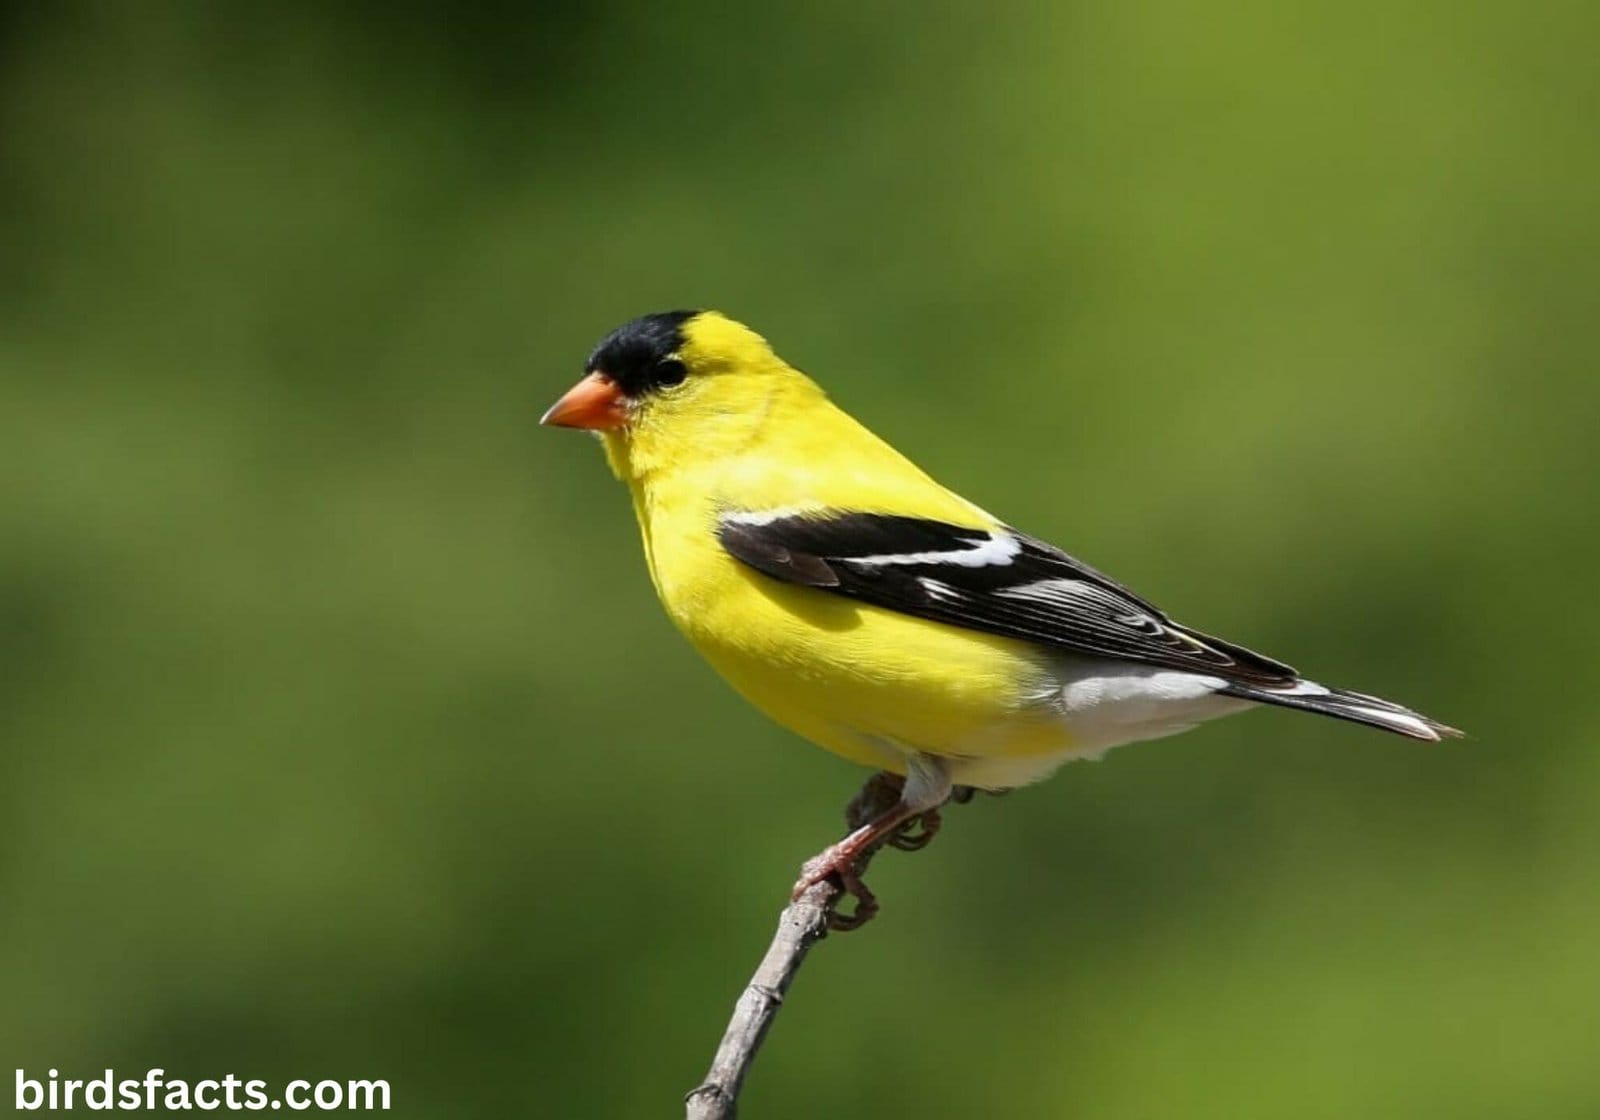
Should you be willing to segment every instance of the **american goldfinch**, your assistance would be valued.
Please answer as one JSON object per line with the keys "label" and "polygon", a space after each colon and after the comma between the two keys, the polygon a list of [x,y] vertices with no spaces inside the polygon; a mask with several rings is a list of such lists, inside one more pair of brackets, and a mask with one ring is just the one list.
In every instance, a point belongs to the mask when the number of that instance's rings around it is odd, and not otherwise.
{"label": "american goldfinch", "polygon": [[593,349],[581,380],[546,413],[541,423],[596,431],[612,470],[630,491],[651,579],[672,622],[734,688],[777,722],[844,758],[904,777],[899,803],[805,865],[796,893],[832,874],[867,903],[853,868],[862,853],[938,809],[958,786],[1006,790],[1043,779],[1070,758],[1094,757],[1120,744],[1175,734],[1206,720],[1265,704],[1319,713],[1430,741],[1460,733],[1399,704],[1303,679],[1288,665],[1174,622],[1155,605],[1054,546],[1019,531],[944,487],[834,404],[812,380],[779,358],[760,335],[716,311],[676,311],[643,316],[616,329]]}

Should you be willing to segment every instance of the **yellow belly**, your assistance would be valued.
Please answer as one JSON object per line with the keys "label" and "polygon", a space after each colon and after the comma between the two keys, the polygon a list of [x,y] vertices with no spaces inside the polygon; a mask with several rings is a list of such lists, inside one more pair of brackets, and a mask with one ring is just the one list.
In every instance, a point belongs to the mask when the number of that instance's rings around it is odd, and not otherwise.
{"label": "yellow belly", "polygon": [[1051,691],[1050,676],[1038,653],[1025,643],[921,620],[815,589],[785,584],[745,567],[718,549],[691,555],[673,548],[670,562],[652,564],[659,592],[674,622],[733,687],[774,720],[823,747],[859,763],[904,772],[904,751],[913,750],[953,758],[1022,758],[1059,753],[1071,743],[1060,720],[1041,701]]}
{"label": "yellow belly", "polygon": [[965,525],[991,521],[981,510],[932,482],[904,458],[819,397],[802,413],[768,421],[762,439],[674,458],[657,449],[655,469],[642,478],[626,440],[607,441],[614,468],[629,483],[652,579],[670,618],[734,688],[776,721],[829,750],[866,765],[903,771],[905,751],[917,751],[958,759],[1017,759],[1027,774],[1043,773],[1042,761],[1074,746],[1057,710],[1047,700],[1060,689],[1044,653],[1026,643],[922,620],[817,589],[785,583],[744,566],[725,551],[716,535],[720,512],[834,504],[847,509],[905,508],[906,495],[916,495],[915,515]]}

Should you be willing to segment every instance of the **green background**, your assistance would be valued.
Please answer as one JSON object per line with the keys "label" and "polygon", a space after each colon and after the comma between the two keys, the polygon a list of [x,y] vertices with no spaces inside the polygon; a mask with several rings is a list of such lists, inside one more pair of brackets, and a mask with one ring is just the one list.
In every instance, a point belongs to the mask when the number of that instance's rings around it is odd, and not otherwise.
{"label": "green background", "polygon": [[1182,619],[1458,724],[1473,737],[1437,748],[1288,712],[1256,713],[1065,770],[1048,784],[953,811],[935,847],[875,865],[881,920],[823,945],[802,975],[747,1090],[747,1117],[1591,1118],[1600,1113],[1600,773],[1594,589],[1600,473],[1600,149],[1592,3],[1156,3],[1088,5],[176,4],[8,6],[0,34],[0,1058],[10,1072],[390,1079],[397,1113],[422,1117],[668,1117],[700,1075],[801,859],[828,840],[863,773],[770,725],[734,697],[671,630],[651,596],[626,499],[587,438],[534,426],[605,329],[646,310],[714,305],[754,324],[847,407],[947,483],[1125,580]]}

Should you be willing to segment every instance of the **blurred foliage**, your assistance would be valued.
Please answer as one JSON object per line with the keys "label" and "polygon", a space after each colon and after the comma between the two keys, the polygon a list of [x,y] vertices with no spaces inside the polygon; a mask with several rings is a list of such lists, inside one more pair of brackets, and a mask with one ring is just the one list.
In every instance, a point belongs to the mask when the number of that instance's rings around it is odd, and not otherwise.
{"label": "blurred foliage", "polygon": [[534,427],[604,329],[649,309],[716,305],[756,325],[864,420],[975,501],[1111,570],[1182,618],[1464,726],[1474,737],[1436,749],[1286,712],[1250,715],[1068,769],[1047,785],[955,811],[934,849],[874,866],[884,917],[810,963],[747,1092],[750,1117],[1593,1117],[1600,1109],[1600,703],[1594,647],[1600,259],[1593,4],[887,5],[539,4],[9,5],[0,24],[0,898],[0,1048],[30,1072],[390,1078],[403,1116],[669,1116],[700,1074],[799,860],[827,840],[862,774],[746,711],[669,629],[649,593],[627,504],[587,440]]}

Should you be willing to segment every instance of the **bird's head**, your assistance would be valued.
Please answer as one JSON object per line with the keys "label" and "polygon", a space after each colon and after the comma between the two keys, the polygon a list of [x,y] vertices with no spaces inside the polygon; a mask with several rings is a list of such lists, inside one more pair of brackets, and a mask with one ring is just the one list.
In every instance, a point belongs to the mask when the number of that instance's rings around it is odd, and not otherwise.
{"label": "bird's head", "polygon": [[671,311],[642,316],[615,329],[596,346],[585,365],[584,376],[543,415],[542,424],[593,430],[603,438],[613,470],[628,481],[688,458],[733,454],[761,428],[777,398],[820,391],[805,377],[778,358],[764,339],[747,327],[715,311]]}

